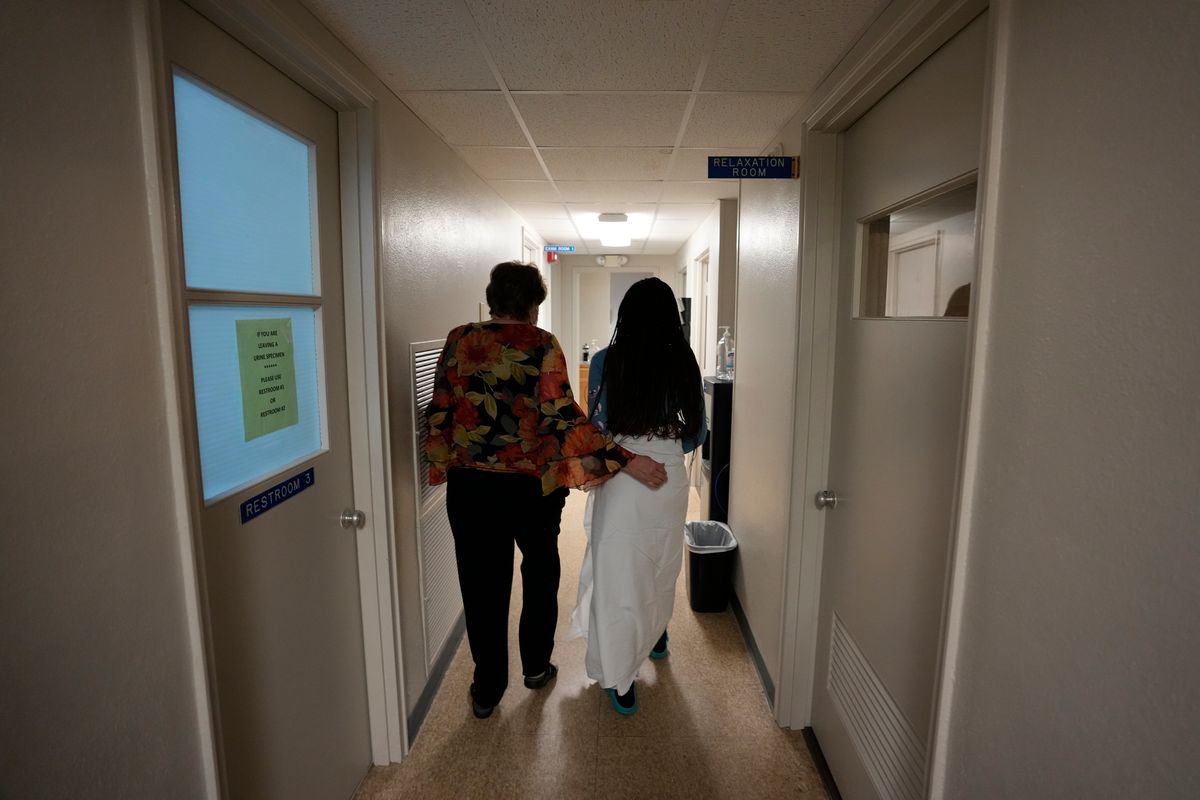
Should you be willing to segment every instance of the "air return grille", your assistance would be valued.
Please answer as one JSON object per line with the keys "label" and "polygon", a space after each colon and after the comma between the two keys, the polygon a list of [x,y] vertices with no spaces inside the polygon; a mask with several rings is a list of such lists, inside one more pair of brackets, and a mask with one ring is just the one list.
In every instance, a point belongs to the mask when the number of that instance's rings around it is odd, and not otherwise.
{"label": "air return grille", "polygon": [[838,616],[833,614],[828,677],[828,689],[844,725],[880,797],[886,800],[918,800],[924,795],[926,748],[882,682],[846,630]]}
{"label": "air return grille", "polygon": [[418,551],[426,664],[428,669],[436,661],[462,610],[461,597],[457,581],[453,539],[447,515],[444,485],[429,486],[429,466],[424,456],[428,433],[424,412],[432,398],[437,362],[445,340],[436,340],[411,344],[413,371],[413,402],[415,441],[415,474],[418,511]]}

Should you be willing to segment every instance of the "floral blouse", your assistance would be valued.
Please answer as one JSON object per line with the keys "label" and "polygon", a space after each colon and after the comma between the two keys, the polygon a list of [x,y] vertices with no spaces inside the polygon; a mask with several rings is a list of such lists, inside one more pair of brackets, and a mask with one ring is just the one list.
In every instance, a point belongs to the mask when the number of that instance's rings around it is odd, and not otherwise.
{"label": "floral blouse", "polygon": [[633,456],[592,425],[573,399],[562,349],[553,334],[528,324],[472,323],[451,330],[438,363],[432,400],[425,413],[430,432],[425,451],[431,468],[430,484],[444,483],[450,467],[464,467],[528,474],[540,478],[544,495],[561,488],[580,487],[620,470]]}

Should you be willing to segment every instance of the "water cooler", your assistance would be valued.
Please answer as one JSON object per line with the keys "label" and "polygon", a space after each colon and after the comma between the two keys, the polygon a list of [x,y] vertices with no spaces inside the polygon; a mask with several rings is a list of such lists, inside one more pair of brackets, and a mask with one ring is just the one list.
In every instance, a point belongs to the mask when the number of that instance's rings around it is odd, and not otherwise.
{"label": "water cooler", "polygon": [[714,377],[705,377],[703,381],[706,410],[709,426],[709,434],[702,450],[700,493],[701,501],[701,518],[724,522],[728,522],[728,511],[730,476],[730,458],[733,381]]}

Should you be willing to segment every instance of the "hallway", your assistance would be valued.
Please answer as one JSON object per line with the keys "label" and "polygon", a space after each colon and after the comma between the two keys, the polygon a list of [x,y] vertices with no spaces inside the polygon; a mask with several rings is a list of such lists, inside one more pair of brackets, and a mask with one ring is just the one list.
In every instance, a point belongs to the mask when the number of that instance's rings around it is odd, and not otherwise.
{"label": "hallway", "polygon": [[[661,662],[647,659],[638,679],[639,712],[627,719],[614,713],[605,694],[585,676],[585,641],[559,642],[553,656],[561,671],[549,688],[534,693],[522,687],[516,640],[521,574],[514,568],[514,601],[510,607],[510,688],[491,719],[476,720],[466,698],[473,668],[465,636],[405,762],[372,770],[357,793],[358,800],[390,800],[394,798],[590,798],[683,797],[826,798],[800,732],[780,729],[772,718],[733,613],[695,614],[688,605],[684,573],[680,574],[670,635],[670,656]],[[566,504],[560,538],[562,565],[558,635],[564,635],[574,603],[579,570],[586,544],[582,523],[586,494],[575,491]],[[697,516],[698,499],[693,491],[688,518]]]}
{"label": "hallway", "polygon": [[[0,798],[333,800],[405,797],[825,797],[800,731],[812,734],[847,800],[1033,800],[1200,797],[1200,245],[1200,2],[1098,0],[409,0],[20,0],[0,5],[4,282],[0,297],[0,504],[28,511],[0,530]],[[444,492],[427,481],[422,409],[448,329],[490,316],[485,286],[496,263],[535,262],[548,290],[537,321],[557,338],[578,397],[628,281],[649,273],[670,284],[703,375],[715,373],[722,327],[737,340],[723,468],[708,462],[706,502],[725,513],[740,542],[733,582],[739,613],[694,615],[679,583],[669,660],[644,663],[637,715],[622,719],[585,675],[583,641],[558,643],[558,680],[539,692],[523,688],[514,648],[511,688],[490,720],[470,714],[470,651],[453,637],[462,615]],[[585,495],[574,494],[563,519],[560,633],[575,600]],[[746,175],[743,158],[780,171]]]}

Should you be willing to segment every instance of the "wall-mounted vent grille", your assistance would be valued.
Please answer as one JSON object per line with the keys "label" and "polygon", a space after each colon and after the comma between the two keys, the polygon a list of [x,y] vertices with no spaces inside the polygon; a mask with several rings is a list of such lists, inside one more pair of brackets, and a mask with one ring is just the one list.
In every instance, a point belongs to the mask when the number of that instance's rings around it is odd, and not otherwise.
{"label": "wall-mounted vent grille", "polygon": [[417,470],[419,503],[422,508],[444,488],[429,486],[429,466],[423,455],[428,437],[428,427],[425,420],[424,410],[431,401],[433,395],[436,366],[443,344],[435,341],[419,343],[413,346],[414,394],[414,408],[417,437]]}
{"label": "wall-mounted vent grille", "polygon": [[924,795],[926,747],[843,625],[839,617],[833,614],[828,677],[828,689],[844,725],[880,797],[886,800],[917,800]]}
{"label": "wall-mounted vent grille", "polygon": [[418,511],[418,552],[426,662],[428,669],[436,661],[462,610],[461,597],[458,586],[453,539],[446,511],[445,485],[429,486],[429,466],[424,456],[428,433],[424,412],[432,397],[437,362],[445,340],[412,343],[414,428],[415,434],[415,474]]}

